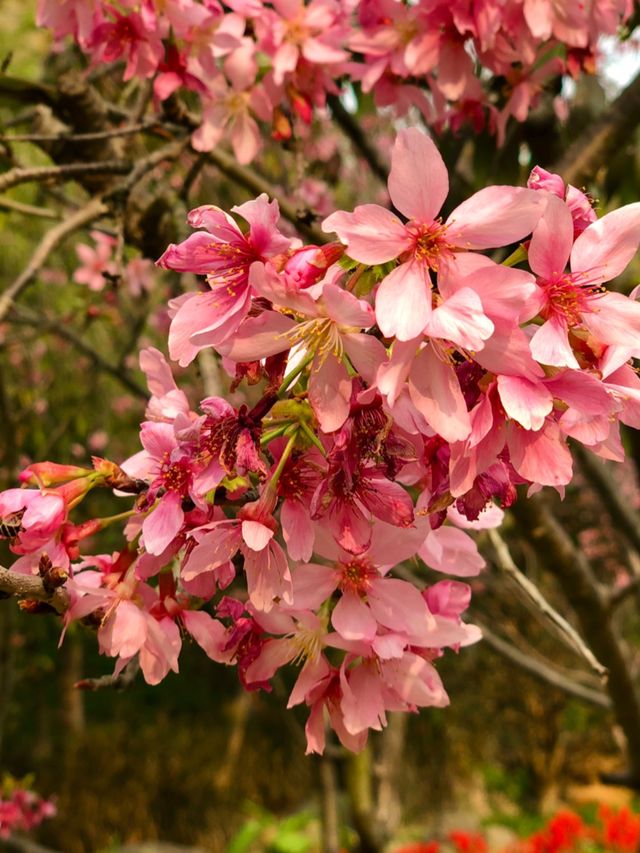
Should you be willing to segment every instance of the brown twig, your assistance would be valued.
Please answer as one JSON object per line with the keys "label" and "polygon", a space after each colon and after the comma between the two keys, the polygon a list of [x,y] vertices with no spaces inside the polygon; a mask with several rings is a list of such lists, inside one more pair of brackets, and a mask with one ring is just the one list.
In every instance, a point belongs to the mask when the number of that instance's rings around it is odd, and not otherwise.
{"label": "brown twig", "polygon": [[106,675],[99,677],[82,679],[74,684],[75,688],[86,691],[95,691],[103,689],[108,689],[123,690],[128,688],[135,680],[140,670],[140,665],[137,657],[130,661],[119,675]]}
{"label": "brown twig", "polygon": [[575,455],[585,476],[598,494],[604,507],[611,517],[613,521],[625,536],[636,551],[640,554],[640,517],[623,498],[619,489],[612,479],[608,469],[596,456],[576,443],[573,449]]}
{"label": "brown twig", "polygon": [[59,613],[64,612],[68,606],[68,597],[66,592],[59,588],[49,593],[40,578],[32,575],[25,575],[0,567],[0,592],[19,598],[33,600],[46,603]]}
{"label": "brown twig", "polygon": [[519,649],[511,643],[497,635],[482,622],[474,617],[474,622],[481,629],[484,641],[497,653],[517,666],[540,680],[557,688],[570,695],[603,708],[611,708],[611,701],[609,697],[604,691],[592,689],[569,678],[556,668],[549,664],[536,659]]}
{"label": "brown twig", "polygon": [[317,227],[307,222],[302,214],[288,199],[266,180],[248,167],[240,165],[233,156],[218,148],[217,148],[208,153],[208,158],[219,170],[242,186],[256,194],[266,193],[269,197],[277,201],[282,215],[296,227],[298,231],[313,242],[322,244],[329,241],[329,237]]}
{"label": "brown twig", "polygon": [[585,642],[575,629],[546,599],[536,585],[519,570],[514,561],[506,543],[496,530],[487,530],[488,536],[494,549],[496,557],[496,565],[514,581],[534,606],[537,611],[550,621],[567,641],[569,646],[585,660],[602,681],[606,681],[607,675],[607,669],[596,658]]}
{"label": "brown twig", "polygon": [[640,695],[625,648],[614,626],[606,597],[603,593],[590,565],[584,554],[575,546],[571,538],[550,508],[546,496],[538,494],[527,500],[520,500],[511,509],[523,534],[529,539],[533,538],[538,543],[541,559],[556,578],[577,616],[583,633],[598,658],[608,670],[607,690],[611,698],[616,719],[626,738],[628,755],[633,777],[640,782]]}
{"label": "brown twig", "polygon": [[160,124],[156,119],[136,124],[113,128],[102,131],[83,133],[68,133],[48,134],[44,133],[5,135],[0,137],[0,142],[12,143],[17,142],[36,142],[61,141],[76,142],[97,141],[135,134],[156,127]]}
{"label": "brown twig", "polygon": [[2,209],[28,216],[56,220],[61,218],[61,213],[52,210],[24,203],[8,198],[0,198],[0,209]]}
{"label": "brown twig", "polygon": [[66,179],[81,175],[85,176],[89,174],[128,174],[132,168],[132,163],[124,160],[109,160],[98,163],[71,163],[67,164],[28,168],[18,167],[9,170],[0,176],[0,192],[23,183],[46,180],[54,178],[59,179]]}

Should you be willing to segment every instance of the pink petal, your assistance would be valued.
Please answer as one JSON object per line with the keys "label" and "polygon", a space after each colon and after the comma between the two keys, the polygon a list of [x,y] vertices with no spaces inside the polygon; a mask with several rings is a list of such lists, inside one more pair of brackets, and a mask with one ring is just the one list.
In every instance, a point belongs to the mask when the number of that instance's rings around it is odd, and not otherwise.
{"label": "pink petal", "polygon": [[482,249],[508,245],[522,239],[533,231],[545,208],[546,200],[543,194],[532,190],[503,186],[492,186],[481,190],[455,209],[448,219],[447,239],[462,248],[473,249]]}
{"label": "pink petal", "polygon": [[611,345],[635,347],[640,346],[640,303],[622,294],[613,292],[608,292],[600,295],[590,301],[590,306],[593,310],[583,315],[583,323],[600,342]]}
{"label": "pink petal", "polygon": [[236,362],[243,362],[261,359],[284,351],[290,348],[291,344],[284,335],[295,326],[295,322],[281,313],[273,311],[264,311],[260,315],[247,318],[239,327],[233,338],[219,344],[216,348],[220,354],[225,356]]}
{"label": "pink petal", "polygon": [[457,254],[440,268],[438,275],[438,289],[446,300],[463,288],[470,288],[478,294],[485,314],[495,322],[502,321],[511,324],[528,320],[538,312],[538,301],[532,298],[538,291],[533,276],[527,271],[505,267],[482,255],[470,252]]}
{"label": "pink petal", "polygon": [[329,318],[340,325],[366,329],[372,326],[375,322],[374,312],[368,303],[359,299],[352,294],[335,285],[327,284],[322,289],[322,301],[326,307]]}
{"label": "pink petal", "polygon": [[522,377],[499,375],[497,381],[499,396],[506,414],[526,429],[531,430],[538,430],[543,426],[546,417],[551,411],[553,407],[553,399],[551,394],[542,382],[529,380]]}
{"label": "pink petal", "polygon": [[285,554],[279,544],[272,540],[266,548],[259,552],[249,551],[245,554],[244,568],[247,579],[247,585],[250,601],[257,610],[269,612],[272,608],[276,599],[282,600],[286,604],[292,604],[292,583],[290,571]]}
{"label": "pink petal", "polygon": [[478,575],[486,563],[479,553],[476,544],[466,532],[448,525],[430,531],[419,551],[419,555],[430,568],[449,574],[462,577],[470,577]]}
{"label": "pink petal", "polygon": [[295,647],[291,641],[286,639],[273,639],[266,641],[258,657],[248,667],[246,673],[246,679],[248,683],[266,681],[273,677],[278,669],[291,661],[295,656],[296,652]]}
{"label": "pink petal", "polygon": [[322,230],[328,233],[335,232],[348,249],[349,256],[365,264],[379,264],[395,259],[410,247],[413,239],[406,227],[393,213],[377,205],[367,204],[356,207],[352,213],[339,211],[330,215],[322,224]]}
{"label": "pink petal", "polygon": [[536,432],[531,432],[512,426],[508,428],[508,443],[511,462],[520,475],[533,483],[552,486],[564,485],[571,481],[572,473],[572,457],[557,424],[549,420],[544,428]]}
{"label": "pink petal", "polygon": [[338,573],[330,567],[312,563],[306,565],[298,566],[293,573],[293,604],[296,609],[305,609],[316,610],[333,592],[337,588],[339,580]]}
{"label": "pink petal", "polygon": [[309,509],[297,500],[289,500],[285,499],[281,507],[280,516],[282,531],[289,555],[294,560],[300,560],[306,562],[311,559],[314,543],[314,527],[310,518]]}
{"label": "pink petal", "polygon": [[348,640],[372,640],[376,633],[377,623],[369,608],[358,596],[352,593],[345,592],[334,609],[331,618],[332,625],[341,636]]}
{"label": "pink petal", "polygon": [[312,368],[309,383],[309,400],[323,432],[330,433],[340,428],[345,422],[349,414],[352,384],[344,363],[334,356],[330,355],[319,366],[315,358]]}
{"label": "pink petal", "polygon": [[207,655],[211,659],[219,663],[230,663],[232,655],[223,650],[228,638],[226,630],[223,624],[204,611],[184,610],[181,615],[185,628]]}
{"label": "pink petal", "polygon": [[274,535],[274,531],[257,521],[249,520],[243,520],[241,524],[242,537],[248,547],[257,552],[262,551],[268,544]]}
{"label": "pink petal", "polygon": [[470,288],[462,288],[434,309],[425,331],[428,336],[440,338],[446,340],[473,351],[482,349],[484,343],[492,334],[494,330],[494,325],[488,317],[484,314],[482,302],[476,292]]}
{"label": "pink petal", "polygon": [[544,279],[550,279],[560,275],[565,271],[573,245],[573,237],[574,233],[572,216],[566,204],[554,195],[549,195],[545,212],[535,227],[528,251],[528,260],[532,271]]}
{"label": "pink petal", "polygon": [[345,351],[354,367],[367,384],[374,385],[379,368],[387,358],[386,349],[380,340],[371,335],[355,333],[343,335],[343,344]]}
{"label": "pink petal", "polygon": [[406,702],[412,705],[422,706],[444,707],[449,704],[449,699],[445,691],[439,676],[433,665],[417,655],[406,652],[402,659],[389,661],[382,664],[382,671],[385,682]]}
{"label": "pink petal", "polygon": [[377,292],[375,307],[377,324],[385,337],[396,337],[403,342],[417,337],[422,333],[432,314],[432,302],[431,283],[427,267],[414,260],[401,264],[382,280]]}
{"label": "pink petal", "polygon": [[168,492],[160,500],[158,505],[146,517],[142,525],[145,547],[150,554],[161,554],[178,534],[182,527],[184,520],[184,513],[181,506],[182,500],[181,496],[174,492]]}
{"label": "pink petal", "polygon": [[560,367],[580,368],[569,342],[568,329],[565,319],[558,317],[553,317],[537,329],[530,341],[530,349],[535,360],[541,364]]}
{"label": "pink petal", "polygon": [[449,185],[447,169],[437,148],[429,136],[416,128],[410,128],[399,132],[392,153],[392,166],[388,182],[390,197],[395,207],[408,218],[424,223],[430,223],[435,219],[449,192]]}
{"label": "pink petal", "polygon": [[394,578],[384,578],[371,581],[371,588],[368,594],[368,601],[371,612],[378,622],[388,628],[409,635],[414,642],[422,644],[430,630],[435,629],[435,621],[428,609],[425,600],[417,589],[409,582]]}
{"label": "pink petal", "polygon": [[636,253],[640,242],[640,201],[615,210],[588,226],[576,240],[571,255],[571,268],[573,272],[586,272],[590,281],[605,282],[613,279],[623,272]]}
{"label": "pink petal", "polygon": [[459,441],[464,439],[471,433],[471,424],[465,401],[456,375],[452,367],[439,359],[431,346],[426,346],[414,361],[409,382],[409,389],[412,402],[433,429],[447,441]]}

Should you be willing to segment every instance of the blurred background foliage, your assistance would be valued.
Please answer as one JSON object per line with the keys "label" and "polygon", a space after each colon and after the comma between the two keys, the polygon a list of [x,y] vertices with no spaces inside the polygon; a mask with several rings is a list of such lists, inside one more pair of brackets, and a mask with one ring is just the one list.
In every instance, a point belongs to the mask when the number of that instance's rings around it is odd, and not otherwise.
{"label": "blurred background foliage", "polygon": [[[66,853],[107,850],[158,840],[231,853],[259,850],[299,853],[318,848],[321,762],[304,756],[303,714],[283,710],[288,684],[276,681],[274,694],[243,694],[233,673],[212,664],[196,647],[181,656],[181,671],[153,689],[137,682],[125,691],[81,692],[72,686],[84,677],[108,672],[111,664],[97,655],[94,635],[81,627],[69,632],[60,651],[58,621],[19,613],[13,602],[0,600],[0,769],[18,776],[34,771],[39,792],[57,795],[59,816],[39,829],[39,842]],[[586,704],[514,667],[484,642],[442,665],[452,707],[420,714],[372,741],[372,776],[400,839],[444,836],[449,830],[493,823],[525,831],[541,815],[563,804],[630,803],[631,791],[600,785],[599,774],[619,768],[619,737],[608,710]],[[144,410],[142,377],[137,368],[137,348],[151,343],[164,349],[167,298],[180,292],[180,280],[155,271],[151,288],[137,296],[116,280],[97,293],[73,281],[77,243],[94,244],[85,233],[58,250],[20,304],[20,314],[0,326],[0,487],[12,486],[18,470],[33,459],[55,459],[86,463],[92,451],[120,461],[138,449],[137,428]],[[444,135],[438,142],[453,175],[449,208],[486,183],[523,183],[534,163],[550,167],[607,107],[607,95],[596,77],[579,82],[569,122],[560,126],[551,107],[551,90],[524,125],[513,125],[502,150],[488,134]],[[260,168],[295,199],[300,171],[329,185],[339,205],[375,198],[380,186],[362,169],[345,139],[324,146],[327,128],[315,128],[316,156],[302,161],[296,147],[270,146]],[[537,659],[550,659],[587,686],[600,686],[518,600],[494,569],[490,569],[475,584],[475,615]],[[622,584],[629,575],[629,550],[600,498],[579,476],[557,510],[578,544],[587,550],[603,584]],[[52,53],[48,35],[34,28],[34,0],[2,0],[0,7],[0,60],[15,79],[53,83],[64,68],[83,65],[77,52]],[[184,177],[175,172],[167,185],[152,177],[150,191],[169,196],[175,238],[185,234],[185,211],[206,201],[227,208],[249,197],[246,191],[205,169],[184,196]],[[602,166],[589,188],[602,211],[640,198],[640,152],[637,129]],[[0,207],[0,280],[3,288],[18,275],[50,221]],[[86,195],[77,184],[22,184],[7,196],[20,204],[46,208],[53,199],[70,212]],[[522,538],[511,542],[519,560],[564,613],[569,608],[531,543]],[[640,450],[629,436],[631,462],[615,472],[616,486],[635,510],[640,504],[636,475]],[[631,595],[620,611],[636,673],[640,670],[638,598]],[[31,144],[0,145],[0,169],[10,168],[12,156],[29,165],[47,164],[48,156]],[[393,135],[363,97],[358,118],[386,155]],[[14,128],[28,107],[19,96],[0,93],[0,126]],[[344,847],[356,847],[354,805],[340,793]],[[111,100],[133,98],[116,80],[94,69],[96,83]],[[205,371],[201,365],[177,374],[194,401]],[[113,512],[111,496],[92,494],[86,510],[91,515]],[[341,792],[349,788],[350,764],[339,753],[334,762]],[[629,290],[640,278],[637,261],[620,284]],[[115,369],[109,372],[77,344],[79,339]],[[106,553],[119,545],[106,532],[102,543]],[[125,261],[139,256],[127,246]]]}

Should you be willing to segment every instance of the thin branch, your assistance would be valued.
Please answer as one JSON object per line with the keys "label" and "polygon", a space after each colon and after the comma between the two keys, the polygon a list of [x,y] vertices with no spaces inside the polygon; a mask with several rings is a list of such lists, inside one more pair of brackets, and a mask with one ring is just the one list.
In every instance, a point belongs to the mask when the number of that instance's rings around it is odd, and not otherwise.
{"label": "thin branch", "polygon": [[127,195],[139,180],[148,172],[164,161],[175,159],[183,152],[188,145],[188,139],[184,139],[171,142],[165,146],[153,152],[143,159],[137,162],[125,179],[117,185],[104,194],[105,200],[115,199]]}
{"label": "thin branch", "polygon": [[54,320],[30,311],[28,313],[23,309],[18,310],[14,307],[12,317],[15,322],[35,328],[42,332],[50,332],[67,341],[83,355],[90,359],[96,368],[112,376],[138,398],[147,401],[149,396],[146,390],[133,379],[124,365],[114,365],[109,362],[97,351],[92,348],[85,340],[80,337],[61,320]]}
{"label": "thin branch", "polygon": [[350,140],[356,150],[365,160],[369,165],[373,174],[386,186],[388,178],[388,169],[381,159],[378,152],[371,144],[369,139],[356,119],[345,108],[338,97],[334,95],[329,95],[327,100],[333,117],[340,128]]}
{"label": "thin branch", "polygon": [[0,209],[2,209],[33,217],[57,220],[61,218],[61,213],[52,210],[24,203],[8,198],[0,198]]}
{"label": "thin branch", "polygon": [[139,660],[136,656],[127,664],[119,675],[112,674],[94,678],[87,678],[75,683],[74,687],[80,690],[93,691],[104,689],[124,690],[131,686],[135,680],[140,670]]}
{"label": "thin branch", "polygon": [[495,634],[486,625],[474,617],[474,623],[481,629],[484,641],[496,652],[517,666],[540,680],[553,686],[572,696],[603,708],[611,708],[612,703],[608,695],[603,691],[592,689],[569,678],[556,668],[547,663],[540,661],[523,652],[511,643]]}
{"label": "thin branch", "polygon": [[340,825],[338,805],[338,779],[334,760],[325,754],[318,759],[321,795],[321,817],[322,853],[339,853],[341,848],[340,841]]}
{"label": "thin branch", "polygon": [[592,179],[603,163],[607,163],[613,153],[626,144],[631,144],[633,130],[640,120],[640,74],[638,74],[597,121],[593,123],[565,153],[559,162],[554,166],[553,171],[560,173],[566,182],[579,186],[581,182]]}
{"label": "thin branch", "polygon": [[85,176],[89,174],[128,174],[132,168],[131,162],[122,160],[108,160],[98,163],[73,163],[62,165],[57,165],[27,168],[19,167],[13,168],[0,175],[0,193],[12,187],[24,183],[45,180],[50,178],[67,179],[79,175]]}
{"label": "thin branch", "polygon": [[613,623],[606,596],[602,592],[588,559],[576,546],[549,506],[548,499],[539,493],[526,500],[517,501],[510,511],[517,521],[523,535],[537,542],[541,560],[557,579],[566,597],[576,613],[583,633],[597,656],[608,669],[607,690],[611,698],[616,719],[626,738],[628,757],[634,777],[640,780],[640,696],[626,648]]}
{"label": "thin branch", "polygon": [[75,212],[67,219],[52,228],[46,233],[37,247],[28,265],[18,277],[0,296],[0,321],[2,321],[12,306],[13,302],[36,276],[51,254],[64,240],[68,235],[106,214],[108,210],[107,206],[100,198],[93,198],[86,205]]}
{"label": "thin branch", "polygon": [[20,134],[0,136],[0,142],[12,143],[17,142],[32,142],[36,143],[54,141],[84,142],[89,141],[98,141],[111,138],[132,135],[159,126],[160,122],[155,119],[140,123],[101,131],[84,133],[63,132],[56,134]]}
{"label": "thin branch", "polygon": [[25,575],[0,567],[0,592],[10,596],[43,602],[51,606],[60,614],[68,608],[68,594],[62,589],[57,589],[53,592],[47,592],[42,581],[39,577],[31,575]]}
{"label": "thin branch", "polygon": [[506,543],[496,530],[487,530],[488,536],[496,553],[496,563],[501,570],[509,575],[535,606],[537,610],[553,624],[566,639],[571,648],[580,654],[602,681],[606,681],[607,675],[607,669],[599,662],[575,629],[546,599],[536,585],[519,570],[514,561]]}

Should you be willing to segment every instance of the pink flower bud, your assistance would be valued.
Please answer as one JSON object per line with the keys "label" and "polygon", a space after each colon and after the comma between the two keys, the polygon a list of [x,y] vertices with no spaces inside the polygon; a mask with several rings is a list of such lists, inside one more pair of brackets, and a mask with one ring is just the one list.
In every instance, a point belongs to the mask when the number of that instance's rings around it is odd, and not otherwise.
{"label": "pink flower bud", "polygon": [[301,289],[306,288],[314,284],[322,278],[328,268],[340,258],[344,252],[344,247],[339,243],[331,243],[324,246],[308,246],[294,252],[287,261],[284,267],[285,272],[298,284]]}

